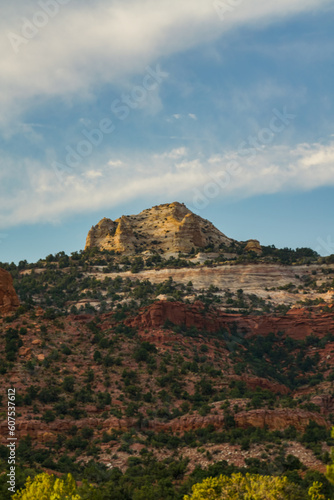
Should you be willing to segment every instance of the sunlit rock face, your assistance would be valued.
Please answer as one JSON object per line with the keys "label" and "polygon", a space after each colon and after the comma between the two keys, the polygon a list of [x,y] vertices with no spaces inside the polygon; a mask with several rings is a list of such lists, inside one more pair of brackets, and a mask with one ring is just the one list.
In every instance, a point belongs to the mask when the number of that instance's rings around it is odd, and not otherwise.
{"label": "sunlit rock face", "polygon": [[143,211],[137,215],[123,216],[114,221],[106,218],[102,219],[97,225],[92,227],[88,234],[85,249],[96,247],[102,250],[112,250],[127,255],[149,251],[156,251],[160,254],[171,255],[181,252],[186,253],[196,248],[204,248],[209,246],[216,249],[222,244],[229,246],[235,241],[226,236],[210,222],[193,213],[182,203],[175,202],[170,204],[159,205]]}

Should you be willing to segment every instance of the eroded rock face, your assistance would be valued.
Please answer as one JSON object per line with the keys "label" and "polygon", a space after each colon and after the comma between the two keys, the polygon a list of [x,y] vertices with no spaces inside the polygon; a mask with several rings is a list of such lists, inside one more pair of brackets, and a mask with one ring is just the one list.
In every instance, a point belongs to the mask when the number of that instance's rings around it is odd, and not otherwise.
{"label": "eroded rock face", "polygon": [[[330,306],[332,301],[333,290],[323,293],[317,292],[312,289],[304,288],[295,294],[300,284],[304,284],[300,277],[307,276],[313,279],[312,272],[316,271],[318,285],[326,284],[327,278],[322,274],[322,265],[312,265],[284,266],[280,264],[264,263],[236,265],[232,263],[209,267],[204,265],[186,268],[146,269],[135,274],[127,270],[123,275],[133,281],[140,280],[148,280],[152,283],[161,283],[171,278],[176,283],[186,285],[191,281],[195,292],[199,294],[204,289],[208,289],[211,285],[218,288],[221,294],[228,289],[235,294],[239,289],[243,289],[245,294],[254,294],[263,299],[277,305],[282,304],[293,306],[300,300],[317,299]],[[203,264],[206,259],[214,259],[219,255],[215,253],[205,253],[199,252],[192,262]],[[96,278],[103,281],[106,276],[102,271],[93,273]],[[115,279],[119,273],[107,273],[110,278]],[[294,285],[293,291],[284,288],[290,284]],[[326,266],[330,272],[333,266]]]}
{"label": "eroded rock face", "polygon": [[277,382],[271,381],[267,379],[258,377],[244,376],[239,377],[246,385],[248,389],[255,390],[258,388],[265,390],[269,390],[276,394],[287,394],[291,391],[286,386]]}
{"label": "eroded rock face", "polygon": [[271,430],[283,430],[293,425],[298,431],[304,431],[310,422],[311,420],[322,426],[328,426],[327,422],[322,416],[317,413],[302,410],[282,409],[269,410],[267,409],[256,409],[258,410],[247,411],[238,413],[234,416],[237,426],[245,428],[251,426],[263,428],[267,427]]}
{"label": "eroded rock face", "polygon": [[0,268],[0,314],[7,314],[15,310],[19,305],[19,300],[13,286],[13,281],[12,277],[10,273]]}
{"label": "eroded rock face", "polygon": [[317,395],[312,397],[310,401],[312,403],[320,407],[321,413],[326,415],[334,412],[334,397],[330,394],[320,394],[322,395]]}
{"label": "eroded rock face", "polygon": [[92,227],[88,234],[85,249],[96,247],[102,250],[113,250],[128,255],[149,250],[155,250],[162,254],[171,254],[181,252],[189,252],[194,248],[202,248],[210,245],[217,249],[221,243],[230,246],[233,241],[222,233],[210,222],[193,213],[182,203],[175,202],[170,204],[159,205],[144,211],[137,215],[123,216],[115,221],[105,218],[100,221],[97,225]]}
{"label": "eroded rock face", "polygon": [[179,302],[162,301],[158,301],[146,308],[140,310],[137,316],[126,321],[129,326],[136,327],[140,329],[153,329],[161,327],[168,321],[176,325],[184,325],[188,327],[196,326],[200,330],[206,329],[210,331],[216,331],[219,329],[219,325],[217,321],[217,317],[209,314],[203,315],[203,305],[200,303],[196,303],[190,306]]}
{"label": "eroded rock face", "polygon": [[251,239],[253,240],[248,240],[247,244],[245,248],[245,251],[252,251],[259,255],[262,254],[262,248],[259,241],[257,240]]}
{"label": "eroded rock face", "polygon": [[[316,413],[307,411],[286,409],[269,410],[265,409],[257,409],[259,410],[243,411],[235,414],[234,417],[237,428],[238,427],[246,428],[251,426],[262,428],[267,427],[271,430],[283,430],[293,425],[298,431],[304,431],[311,420],[315,421],[318,425],[329,426],[323,417]],[[224,419],[223,415],[208,415],[204,417],[197,416],[191,417],[187,416],[175,419],[167,423],[159,423],[152,420],[149,424],[149,428],[157,432],[161,431],[184,432],[201,428],[205,428],[209,425],[213,425],[217,429],[223,428],[224,423]]]}
{"label": "eroded rock face", "polygon": [[284,332],[288,336],[297,340],[302,340],[311,334],[322,337],[329,333],[334,333],[334,313],[319,313],[302,309],[292,309],[286,316],[274,316],[270,315],[256,316],[243,316],[239,314],[227,314],[217,310],[204,313],[204,306],[200,301],[190,305],[177,302],[159,301],[141,310],[137,316],[126,321],[129,326],[136,327],[140,329],[153,329],[162,327],[168,320],[176,325],[194,326],[199,330],[206,330],[210,332],[216,332],[222,329],[229,331],[231,327],[236,328],[238,332],[247,335],[260,335],[264,336],[271,332],[275,333]]}
{"label": "eroded rock face", "polygon": [[[304,431],[311,420],[315,422],[319,425],[329,427],[329,425],[323,417],[319,413],[295,409],[276,409],[274,410],[262,409],[247,411],[242,411],[234,415],[235,422],[237,427],[246,428],[251,426],[262,428],[267,427],[271,430],[283,430],[293,425],[298,431]],[[162,422],[155,420],[151,420],[143,424],[142,428],[151,430],[155,432],[174,432],[182,433],[207,427],[211,425],[216,429],[222,429],[224,426],[224,414],[215,414],[217,415],[198,416],[200,415],[189,416],[189,415],[174,419],[168,422]],[[40,444],[55,439],[59,433],[68,432],[73,425],[72,421],[58,419],[51,423],[47,423],[36,420],[27,420],[23,419],[17,423],[16,434],[19,438],[29,435]],[[80,429],[86,427],[92,428],[98,435],[97,426],[101,425],[100,433],[104,430],[110,433],[114,430],[127,431],[137,425],[135,418],[125,418],[119,419],[115,417],[101,420],[99,417],[89,417],[76,421],[76,426]],[[0,436],[5,437],[8,432],[8,422],[5,420],[0,422]]]}

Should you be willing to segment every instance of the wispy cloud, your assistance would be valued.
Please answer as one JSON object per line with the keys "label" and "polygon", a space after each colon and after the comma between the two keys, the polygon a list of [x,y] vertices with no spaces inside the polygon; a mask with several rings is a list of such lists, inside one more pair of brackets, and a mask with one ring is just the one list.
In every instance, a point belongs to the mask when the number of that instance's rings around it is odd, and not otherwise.
{"label": "wispy cloud", "polygon": [[27,32],[26,23],[36,23],[36,14],[41,11],[40,5],[30,1],[16,0],[14,9],[12,4],[2,6],[2,14],[0,22],[0,52],[1,68],[0,99],[0,114],[2,125],[13,123],[40,100],[58,97],[69,100],[91,98],[97,87],[107,83],[120,84],[132,75],[142,73],[146,65],[154,61],[217,38],[234,27],[254,23],[264,23],[331,4],[330,0],[281,0],[277,2],[265,2],[261,0],[244,1],[238,6],[222,21],[211,1],[203,0],[158,0],[131,0],[127,2],[101,0],[91,3],[72,0],[61,6],[57,15],[51,16],[47,23],[27,39],[15,54],[9,34],[14,34],[24,39]]}
{"label": "wispy cloud", "polygon": [[23,223],[55,222],[77,213],[87,213],[95,210],[108,209],[120,203],[149,196],[153,193],[164,199],[183,199],[191,205],[194,190],[200,189],[215,176],[219,176],[233,161],[240,166],[239,174],[233,176],[218,195],[232,199],[245,198],[257,195],[292,191],[305,191],[324,186],[334,186],[334,142],[332,138],[328,143],[299,144],[292,149],[286,146],[276,146],[264,148],[254,157],[246,157],[233,150],[218,154],[206,156],[196,156],[183,147],[165,152],[159,155],[148,154],[139,161],[131,153],[127,158],[99,161],[99,168],[90,165],[64,178],[63,184],[59,183],[52,170],[46,170],[42,163],[27,159],[19,164],[15,164],[4,157],[2,161],[16,176],[18,182],[7,191],[8,170],[3,172],[0,190],[0,229]]}
{"label": "wispy cloud", "polygon": [[179,160],[180,158],[184,158],[187,154],[187,148],[183,147],[179,147],[181,148],[176,148],[169,151],[167,151],[163,153],[154,155],[153,159],[155,160],[153,161],[159,161],[167,159],[174,160]]}

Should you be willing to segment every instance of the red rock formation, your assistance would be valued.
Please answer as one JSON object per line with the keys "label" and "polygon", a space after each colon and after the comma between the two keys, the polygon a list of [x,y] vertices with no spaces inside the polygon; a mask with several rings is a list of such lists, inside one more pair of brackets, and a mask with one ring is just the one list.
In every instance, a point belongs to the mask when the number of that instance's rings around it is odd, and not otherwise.
{"label": "red rock formation", "polygon": [[[328,427],[330,426],[321,415],[313,412],[295,409],[277,409],[273,410],[261,409],[247,411],[242,411],[234,415],[236,426],[246,428],[251,426],[263,428],[267,427],[271,430],[283,430],[290,426],[294,426],[299,431],[304,431],[311,420],[315,421],[317,424]],[[221,429],[224,424],[224,416],[221,414],[212,414],[203,417],[198,415],[191,416],[187,415],[167,422],[163,422],[152,420],[143,425],[143,428],[151,430],[155,432],[164,432],[181,433],[198,429],[205,428],[211,425],[216,429]],[[73,424],[72,420],[56,420],[48,424],[37,420],[19,420],[17,423],[16,434],[19,439],[29,434],[37,443],[44,443],[56,439],[57,434],[69,431]],[[102,420],[96,416],[75,421],[78,428],[88,427],[96,430],[100,423],[102,426],[101,431],[111,432],[114,430],[119,430],[126,431],[136,426],[136,418],[127,418],[119,419],[114,417]],[[3,420],[0,424],[0,435],[5,440],[8,434],[8,422]]]}
{"label": "red rock formation", "polygon": [[260,388],[264,390],[269,390],[276,394],[283,394],[281,395],[287,394],[290,392],[289,388],[284,385],[277,382],[273,382],[264,378],[243,376],[239,379],[244,381],[248,389],[256,390],[256,388]]}
{"label": "red rock formation", "polygon": [[215,429],[222,428],[224,423],[224,415],[208,415],[204,417],[198,416],[199,415],[191,416],[187,415],[187,416],[172,420],[166,423],[152,420],[148,424],[148,428],[156,432],[179,432],[181,433],[202,428],[206,428],[210,425],[213,425]]}
{"label": "red rock formation", "polygon": [[256,318],[252,318],[253,326],[253,333],[261,335],[265,335],[270,332],[278,333],[280,331],[297,340],[301,340],[310,335],[322,337],[329,333],[334,333],[334,313],[322,313],[316,310],[312,310],[312,311],[301,308],[299,309],[292,309],[284,316],[275,317],[273,316],[264,316]]}
{"label": "red rock formation", "polygon": [[127,325],[144,329],[152,329],[159,328],[169,321],[176,325],[190,327],[194,326],[200,330],[206,330],[212,332],[217,331],[221,328],[226,328],[240,316],[238,315],[229,315],[217,312],[211,313],[204,310],[204,305],[200,302],[196,302],[192,305],[188,305],[178,302],[162,301],[158,301],[146,308],[141,310],[138,315],[134,318],[127,320]]}
{"label": "red rock formation", "polygon": [[302,309],[292,309],[286,316],[273,316],[269,315],[259,316],[244,316],[237,314],[227,314],[217,310],[213,311],[204,311],[204,305],[199,302],[189,305],[178,302],[158,301],[146,308],[142,309],[136,317],[127,320],[127,324],[140,330],[161,328],[167,320],[176,325],[194,326],[198,329],[213,332],[223,329],[229,330],[233,327],[240,333],[244,333],[248,335],[266,335],[271,332],[275,333],[282,332],[295,339],[302,339],[311,334],[322,337],[329,332],[334,332],[334,313],[324,313]]}
{"label": "red rock formation", "polygon": [[[68,432],[73,425],[73,420],[62,420],[58,419],[50,423],[41,422],[40,420],[29,420],[26,418],[21,418],[17,420],[16,427],[16,437],[21,438],[30,435],[33,440],[39,443],[44,443],[48,441],[56,439],[57,435],[60,433]],[[84,427],[88,427],[95,430],[99,424],[102,424],[103,430],[111,431],[112,429],[123,430],[125,431],[135,426],[136,419],[132,418],[122,419],[112,418],[101,420],[97,417],[91,417],[87,418],[84,418],[75,422],[76,426],[80,429]],[[0,435],[6,441],[8,434],[8,422],[5,420],[0,423]]]}
{"label": "red rock formation", "polygon": [[326,415],[334,412],[334,398],[332,395],[328,394],[323,394],[321,395],[313,396],[310,401],[312,403],[320,407],[322,413]]}
{"label": "red rock formation", "polygon": [[6,271],[0,268],[0,314],[6,314],[11,312],[16,309],[19,305],[19,300],[13,286],[13,280],[10,274]]}
{"label": "red rock formation", "polygon": [[328,427],[326,420],[318,413],[295,409],[277,409],[273,410],[261,409],[255,409],[257,410],[245,411],[236,414],[234,418],[238,427],[242,427],[245,428],[250,426],[263,428],[266,426],[271,430],[283,430],[290,426],[294,426],[299,431],[304,431],[311,420],[315,421],[318,425],[326,426]]}
{"label": "red rock formation", "polygon": [[[271,430],[283,430],[293,425],[298,431],[304,431],[311,420],[315,421],[317,424],[328,427],[329,426],[325,419],[317,413],[296,409],[277,409],[273,410],[261,409],[246,411],[240,412],[234,415],[236,426],[246,428],[251,426],[263,428],[267,427]],[[222,428],[224,424],[224,418],[222,414],[218,415],[208,415],[204,417],[197,416],[185,416],[171,421],[167,423],[152,421],[148,422],[148,428],[156,432],[164,431],[177,432],[185,432],[207,427],[212,424],[216,429]]]}

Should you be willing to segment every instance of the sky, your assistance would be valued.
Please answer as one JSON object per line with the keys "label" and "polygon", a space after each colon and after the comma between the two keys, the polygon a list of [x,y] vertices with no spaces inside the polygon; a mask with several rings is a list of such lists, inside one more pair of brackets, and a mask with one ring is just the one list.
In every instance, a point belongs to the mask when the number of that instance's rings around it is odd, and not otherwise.
{"label": "sky", "polygon": [[1,7],[0,42],[0,262],[34,261],[63,250],[67,253],[83,249],[88,230],[103,217],[115,219],[124,214],[129,215],[158,204],[179,201],[202,217],[210,220],[227,236],[243,241],[254,237],[265,245],[274,244],[278,247],[311,247],[323,255],[334,254],[334,226],[333,221],[334,175],[333,82],[334,78],[334,4],[332,0],[136,0],[17,0]]}

